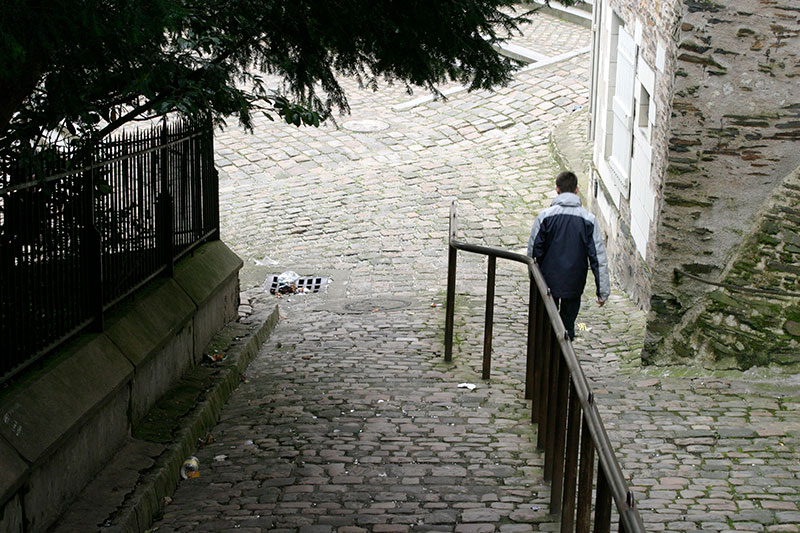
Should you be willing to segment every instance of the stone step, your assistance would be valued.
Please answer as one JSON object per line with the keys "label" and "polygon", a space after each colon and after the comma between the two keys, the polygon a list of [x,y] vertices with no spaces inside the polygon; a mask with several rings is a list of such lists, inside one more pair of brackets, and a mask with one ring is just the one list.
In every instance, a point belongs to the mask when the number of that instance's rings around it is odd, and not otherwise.
{"label": "stone step", "polygon": [[64,533],[100,531],[109,532],[140,532],[146,530],[167,504],[180,478],[180,469],[185,459],[191,455],[215,423],[224,403],[238,384],[241,375],[271,332],[278,320],[277,305],[271,307],[255,302],[250,306],[242,299],[244,305],[252,308],[252,312],[227,326],[212,338],[206,349],[206,354],[225,354],[224,360],[191,368],[180,381],[157,402],[142,422],[132,430],[133,435],[85,488],[51,529],[51,533]]}

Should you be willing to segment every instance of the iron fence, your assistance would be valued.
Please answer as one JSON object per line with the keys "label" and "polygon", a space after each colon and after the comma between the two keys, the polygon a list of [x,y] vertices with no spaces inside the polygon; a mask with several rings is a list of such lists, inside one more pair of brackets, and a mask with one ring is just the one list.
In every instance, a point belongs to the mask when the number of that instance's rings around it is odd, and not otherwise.
{"label": "iron fence", "polygon": [[79,331],[89,328],[102,330],[105,311],[158,275],[172,275],[174,262],[203,242],[219,238],[218,183],[213,161],[213,132],[209,121],[185,121],[115,137],[90,148],[50,148],[0,171],[0,367],[0,383],[6,382]]}
{"label": "iron fence", "polygon": [[[619,532],[644,533],[645,528],[604,427],[587,380],[581,368],[548,287],[534,259],[527,256],[495,248],[467,244],[457,239],[457,216],[455,200],[450,211],[448,277],[445,332],[445,361],[452,361],[457,250],[488,256],[488,264],[482,378],[489,379],[491,372],[491,356],[495,286],[496,260],[501,258],[528,265],[530,284],[528,311],[525,398],[532,400],[531,421],[538,424],[537,447],[545,452],[544,479],[551,484],[550,514],[561,518],[560,532],[588,532],[592,526],[595,533],[609,533],[612,519],[612,499],[616,508]],[[595,502],[592,506],[593,486]]]}

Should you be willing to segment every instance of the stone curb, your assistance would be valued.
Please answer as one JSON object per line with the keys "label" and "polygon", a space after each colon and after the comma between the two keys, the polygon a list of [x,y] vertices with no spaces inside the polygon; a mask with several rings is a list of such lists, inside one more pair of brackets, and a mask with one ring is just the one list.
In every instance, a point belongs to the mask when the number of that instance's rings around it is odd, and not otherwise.
{"label": "stone curb", "polygon": [[198,440],[205,436],[215,425],[223,406],[240,381],[240,377],[257,354],[261,346],[271,334],[279,319],[278,305],[273,306],[271,313],[267,304],[263,310],[255,310],[248,320],[229,324],[213,337],[207,348],[208,352],[223,351],[227,354],[229,363],[221,367],[221,371],[192,412],[181,419],[177,435],[158,458],[155,464],[139,483],[122,508],[114,514],[111,527],[104,531],[140,533],[147,531],[153,522],[163,511],[166,498],[172,496],[181,478],[180,470],[186,458],[192,454],[198,445]]}
{"label": "stone curb", "polygon": [[[591,156],[588,140],[585,146],[581,146],[580,137],[574,138],[578,127],[584,128],[584,122],[588,120],[588,109],[584,109],[575,111],[555,126],[548,134],[548,142],[554,159],[559,166],[561,170],[571,170],[578,176],[580,195],[585,206],[589,204],[590,182],[590,172]],[[585,150],[589,150],[588,161],[584,161],[581,156]]]}

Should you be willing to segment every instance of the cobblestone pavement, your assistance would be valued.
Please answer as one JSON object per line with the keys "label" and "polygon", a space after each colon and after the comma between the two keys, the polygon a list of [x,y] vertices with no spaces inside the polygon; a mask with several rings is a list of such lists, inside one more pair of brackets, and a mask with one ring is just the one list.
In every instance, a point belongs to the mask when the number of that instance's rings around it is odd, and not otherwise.
{"label": "cobblestone pavement", "polygon": [[[454,363],[441,360],[449,202],[457,198],[460,224],[467,241],[518,250],[524,249],[533,216],[553,198],[552,179],[558,169],[548,142],[550,131],[588,101],[588,53],[548,65],[519,72],[511,84],[494,92],[455,93],[447,100],[402,106],[418,97],[395,87],[374,92],[347,83],[353,113],[317,128],[295,128],[264,121],[252,136],[232,127],[217,135],[223,238],[244,260],[242,286],[252,298],[275,299],[260,288],[266,276],[288,270],[333,278],[326,293],[281,298],[282,320],[224,410],[212,443],[197,450],[202,476],[181,483],[162,520],[153,525],[159,531],[406,531],[555,531],[559,525],[548,516],[549,489],[541,480],[542,456],[535,449],[536,427],[528,423],[530,404],[522,399],[522,385],[527,279],[521,266],[499,261],[492,378],[480,381],[485,259],[460,254]],[[711,376],[687,368],[641,369],[638,362],[645,316],[617,289],[602,310],[586,294],[576,344],[622,466],[632,485],[649,531],[800,531],[800,395],[797,379],[774,376],[765,371]],[[589,46],[589,31],[539,14],[518,43],[550,58]]]}

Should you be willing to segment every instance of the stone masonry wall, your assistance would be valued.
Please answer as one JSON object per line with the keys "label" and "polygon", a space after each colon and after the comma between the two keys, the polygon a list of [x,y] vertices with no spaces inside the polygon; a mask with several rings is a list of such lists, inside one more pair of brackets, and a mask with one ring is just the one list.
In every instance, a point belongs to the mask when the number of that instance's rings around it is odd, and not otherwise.
{"label": "stone masonry wall", "polygon": [[704,363],[716,368],[748,368],[752,366],[780,365],[795,371],[800,371],[800,167],[777,190],[773,198],[767,205],[749,238],[745,240],[736,260],[723,280],[725,286],[715,288],[705,299],[702,312],[680,332],[680,336],[696,349]]}
{"label": "stone masonry wall", "polygon": [[[745,350],[730,346],[752,347],[754,324],[747,325],[742,310],[729,307],[725,312],[721,294],[713,285],[696,280],[682,273],[713,281],[725,280],[755,286],[759,283],[777,284],[768,271],[763,279],[754,273],[771,262],[791,266],[799,258],[787,256],[797,230],[791,215],[776,232],[767,212],[758,220],[766,202],[800,164],[800,91],[800,5],[794,0],[684,0],[669,137],[669,162],[664,179],[663,202],[656,243],[657,250],[643,360],[647,363],[677,362],[695,358],[699,352],[705,361],[730,365],[731,355],[742,368],[770,361],[768,355],[745,356]],[[778,331],[795,304],[788,302],[759,308],[760,324],[771,323],[770,331]],[[742,244],[755,226],[761,230],[752,238],[771,247],[760,248]],[[792,270],[781,267],[790,276],[779,283],[798,289]],[[762,342],[781,344],[776,337],[756,335]],[[726,335],[721,335],[721,324],[726,324]]]}

